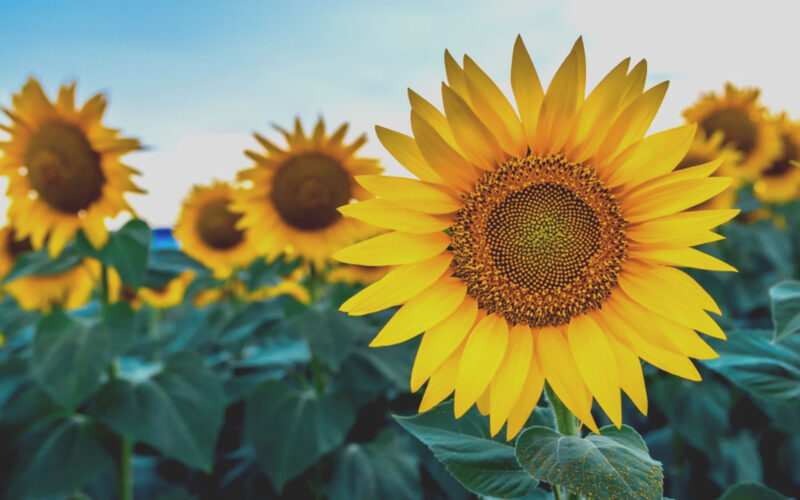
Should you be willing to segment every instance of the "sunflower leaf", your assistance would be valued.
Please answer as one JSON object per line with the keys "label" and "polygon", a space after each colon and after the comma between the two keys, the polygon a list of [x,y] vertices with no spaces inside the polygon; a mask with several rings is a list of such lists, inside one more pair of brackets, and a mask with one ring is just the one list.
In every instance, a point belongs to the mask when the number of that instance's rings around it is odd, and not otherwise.
{"label": "sunflower leaf", "polygon": [[66,246],[60,255],[56,259],[51,259],[46,248],[36,251],[29,251],[22,254],[18,257],[12,269],[4,277],[2,283],[8,283],[24,277],[33,276],[39,276],[57,274],[71,269],[82,262],[82,257],[77,249],[75,245],[70,244]]}
{"label": "sunflower leaf", "polygon": [[448,401],[425,413],[409,417],[394,416],[397,422],[430,448],[436,457],[455,478],[466,488],[479,495],[511,498],[524,496],[536,489],[538,482],[520,467],[514,454],[514,447],[501,438],[492,438],[489,434],[489,424],[487,419],[482,417],[475,408],[459,419],[454,419],[453,402]]}
{"label": "sunflower leaf", "polygon": [[224,406],[224,397],[222,385],[217,376],[206,367],[201,359],[192,353],[183,353],[169,360],[162,369],[128,379],[119,378],[104,386],[94,400],[97,418],[117,432],[148,444],[170,457],[208,472],[212,468],[217,437],[223,422]]}
{"label": "sunflower leaf", "polygon": [[787,337],[800,334],[800,282],[796,281],[784,281],[772,287],[769,292],[771,300],[772,318],[775,329],[773,341],[778,342]]}
{"label": "sunflower leaf", "polygon": [[250,396],[245,405],[245,431],[246,441],[253,446],[263,469],[276,490],[282,491],[286,483],[314,464],[322,457],[341,445],[355,421],[355,412],[347,401],[332,394],[319,394],[310,389],[302,390],[284,381],[276,380],[263,383]]}
{"label": "sunflower leaf", "polygon": [[619,429],[612,426],[600,428],[601,434],[591,434],[584,438],[577,436],[564,436],[553,430],[545,427],[530,427],[521,434],[516,443],[516,456],[525,471],[538,480],[564,487],[571,492],[590,498],[613,498],[617,500],[661,500],[663,493],[662,465],[650,457],[643,440],[631,427],[623,426]]}
{"label": "sunflower leaf", "polygon": [[137,219],[133,219],[127,223],[119,230],[111,234],[105,247],[99,250],[93,248],[81,231],[77,236],[76,241],[77,248],[86,255],[96,258],[105,264],[116,269],[124,283],[134,288],[138,288],[143,284],[147,267],[152,231],[144,221]]}
{"label": "sunflower leaf", "polygon": [[780,343],[772,343],[772,332],[765,330],[737,330],[728,333],[728,342],[711,339],[708,343],[720,354],[719,358],[703,361],[706,366],[719,373],[749,392],[764,399],[783,404],[800,405],[800,336],[785,337]]}
{"label": "sunflower leaf", "polygon": [[367,337],[373,330],[362,318],[350,317],[338,311],[331,309],[319,309],[310,307],[300,314],[292,317],[289,322],[294,331],[307,340],[312,353],[329,368],[335,372],[338,372],[343,362],[350,354],[358,340]]}
{"label": "sunflower leaf", "polygon": [[788,498],[776,491],[761,484],[753,482],[740,482],[728,488],[719,498],[719,500],[789,500]]}

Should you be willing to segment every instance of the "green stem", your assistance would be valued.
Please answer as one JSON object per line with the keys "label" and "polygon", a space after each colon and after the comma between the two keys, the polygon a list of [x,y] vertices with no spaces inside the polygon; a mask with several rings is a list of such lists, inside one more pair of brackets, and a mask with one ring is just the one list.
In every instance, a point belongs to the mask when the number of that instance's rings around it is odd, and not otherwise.
{"label": "green stem", "polygon": [[326,382],[325,377],[325,373],[322,365],[320,361],[316,356],[312,356],[311,363],[311,371],[313,384],[315,389],[318,394],[323,394],[325,390]]}
{"label": "green stem", "polygon": [[320,297],[320,286],[322,282],[321,277],[319,271],[316,266],[312,264],[309,271],[308,285],[309,295],[312,303],[315,303]]}
{"label": "green stem", "polygon": [[119,496],[120,500],[133,500],[133,480],[132,463],[133,441],[129,438],[121,437],[120,446],[120,460],[118,473],[119,477]]}
{"label": "green stem", "polygon": [[[555,418],[556,428],[561,435],[568,436],[579,436],[579,421],[563,403],[555,393],[549,384],[545,384],[545,394],[553,410]],[[561,500],[562,495],[560,486],[553,485],[554,496],[556,500]],[[566,491],[565,500],[578,500],[581,498],[579,495]]]}

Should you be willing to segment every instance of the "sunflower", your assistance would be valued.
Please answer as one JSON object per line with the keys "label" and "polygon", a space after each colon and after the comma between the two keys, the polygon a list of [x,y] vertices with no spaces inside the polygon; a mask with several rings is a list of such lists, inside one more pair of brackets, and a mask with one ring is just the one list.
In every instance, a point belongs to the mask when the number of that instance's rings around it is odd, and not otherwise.
{"label": "sunflower", "polygon": [[167,309],[177,306],[183,301],[187,289],[194,279],[195,275],[192,271],[183,271],[160,287],[142,287],[137,290],[123,284],[121,278],[115,269],[109,268],[108,272],[109,288],[109,301],[113,303],[120,301],[124,301],[130,304],[132,308],[139,309],[144,303],[156,309]]}
{"label": "sunflower", "polygon": [[782,146],[782,154],[776,159],[764,170],[760,174],[753,188],[756,196],[764,202],[783,202],[795,199],[800,195],[800,168],[796,165],[800,160],[800,124],[791,121],[784,113],[775,120]]}
{"label": "sunflower", "polygon": [[[12,281],[3,285],[4,290],[16,299],[20,307],[27,310],[40,310],[48,313],[55,307],[74,309],[81,307],[88,301],[100,275],[100,265],[95,259],[86,259],[76,265],[62,272],[46,275],[27,276]],[[21,239],[17,235],[14,228],[7,226],[0,229],[0,279],[10,272],[19,256],[33,249],[30,238],[26,237]]]}
{"label": "sunflower", "polygon": [[732,186],[709,200],[698,205],[697,209],[726,209],[734,207],[737,201],[737,189],[744,184],[744,180],[740,176],[739,164],[742,154],[733,147],[733,145],[724,143],[724,135],[723,131],[716,131],[709,138],[700,130],[695,137],[689,150],[675,169],[679,170],[701,164],[710,162],[716,159],[721,159],[722,163],[716,173],[722,176],[730,176],[733,180]]}
{"label": "sunflower", "polygon": [[690,247],[721,238],[710,229],[735,216],[736,210],[685,211],[728,188],[731,179],[711,177],[721,160],[673,171],[690,147],[697,126],[690,124],[644,137],[668,88],[666,81],[644,91],[646,67],[644,60],[628,72],[629,59],[616,66],[585,99],[585,52],[580,38],[545,92],[520,37],[512,52],[511,83],[519,112],[474,61],[465,55],[462,68],[447,51],[444,58],[449,82],[442,86],[444,113],[410,91],[412,137],[377,126],[378,137],[389,152],[420,179],[361,175],[357,181],[380,198],[341,207],[343,214],[393,231],[340,250],[333,257],[347,264],[398,267],[345,302],[340,309],[356,316],[403,304],[370,344],[374,346],[396,345],[424,332],[410,379],[414,392],[428,381],[419,411],[426,411],[453,393],[456,418],[476,404],[489,416],[493,436],[506,424],[509,440],[518,433],[530,415],[547,381],[560,399],[590,430],[599,430],[590,411],[594,398],[616,426],[621,426],[621,389],[644,414],[647,400],[639,358],[672,373],[696,381],[701,376],[689,358],[708,359],[717,355],[695,331],[724,339],[724,333],[706,312],[721,313],[711,297],[680,267],[733,271],[729,265]]}
{"label": "sunflower", "polygon": [[124,211],[134,212],[124,197],[125,192],[144,193],[130,178],[139,172],[121,163],[121,156],[141,148],[138,140],[121,136],[118,130],[105,127],[102,122],[107,100],[101,93],[93,96],[79,109],[75,107],[75,84],[61,86],[55,103],[50,101],[37,80],[31,78],[12,99],[13,108],[2,108],[12,123],[0,127],[10,135],[10,140],[0,143],[0,174],[7,176],[9,181],[7,193],[11,201],[8,214],[18,238],[30,237],[33,248],[40,249],[47,243],[51,257],[57,257],[80,228],[95,249],[104,246],[108,238],[105,220]]}
{"label": "sunflower", "polygon": [[193,304],[197,307],[203,307],[223,300],[234,299],[246,302],[259,302],[283,295],[287,295],[304,304],[309,304],[311,300],[308,290],[295,279],[289,277],[276,285],[263,287],[252,291],[248,290],[246,284],[239,280],[232,280],[222,286],[199,291],[194,295]]}
{"label": "sunflower", "polygon": [[357,220],[343,218],[336,208],[354,199],[361,200],[372,197],[369,192],[355,182],[354,175],[375,174],[382,172],[377,160],[358,157],[355,153],[367,142],[364,134],[349,144],[343,142],[349,125],[344,124],[327,137],[323,120],[319,119],[310,136],[306,135],[298,118],[293,133],[276,126],[286,139],[287,149],[282,149],[257,133],[254,138],[267,150],[265,154],[247,151],[247,155],[255,162],[255,166],[239,173],[240,180],[253,187],[238,192],[234,209],[243,213],[239,227],[253,231],[259,240],[259,251],[271,259],[282,253],[298,256],[321,269],[329,260],[332,252],[375,233],[373,228]]}
{"label": "sunflower", "polygon": [[752,181],[779,156],[781,148],[780,142],[776,128],[767,115],[767,111],[759,102],[760,90],[751,88],[739,89],[730,83],[726,83],[723,96],[712,92],[703,95],[697,103],[684,111],[683,115],[691,123],[697,123],[703,134],[710,136],[720,130],[723,134],[726,142],[742,153],[737,169],[739,178]]}
{"label": "sunflower", "polygon": [[376,267],[344,264],[337,266],[330,270],[326,277],[327,281],[333,283],[343,283],[351,285],[367,285],[375,282],[386,275],[391,269],[387,267]]}
{"label": "sunflower", "polygon": [[217,182],[210,186],[195,186],[190,195],[184,202],[175,227],[174,234],[186,254],[196,259],[212,270],[217,278],[224,279],[231,275],[234,270],[249,265],[257,256],[256,248],[251,232],[237,228],[241,215],[232,211],[232,203],[236,190],[227,183]]}

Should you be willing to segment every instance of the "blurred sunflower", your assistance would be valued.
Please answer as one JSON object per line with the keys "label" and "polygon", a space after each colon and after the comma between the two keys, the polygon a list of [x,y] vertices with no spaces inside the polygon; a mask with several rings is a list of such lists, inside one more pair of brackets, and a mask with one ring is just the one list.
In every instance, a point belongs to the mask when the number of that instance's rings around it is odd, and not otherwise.
{"label": "blurred sunflower", "polygon": [[266,154],[246,151],[247,155],[255,162],[255,166],[239,173],[239,179],[253,187],[237,193],[234,209],[244,214],[238,227],[252,231],[258,239],[260,252],[271,259],[282,253],[298,256],[321,269],[328,261],[332,252],[375,233],[373,227],[356,220],[343,218],[336,209],[354,199],[361,200],[373,197],[353,180],[355,175],[382,173],[377,160],[359,157],[355,154],[367,140],[364,134],[348,145],[343,141],[349,125],[343,124],[328,137],[323,120],[319,119],[309,137],[304,131],[298,118],[293,133],[276,126],[286,139],[287,149],[282,149],[257,133],[254,138],[266,149]]}
{"label": "blurred sunflower", "polygon": [[227,183],[217,182],[209,186],[195,186],[189,196],[184,202],[174,230],[174,236],[180,243],[186,254],[199,261],[212,270],[215,276],[220,279],[225,279],[237,268],[248,266],[257,257],[256,246],[250,232],[236,227],[242,216],[232,211],[232,203],[236,190]]}
{"label": "blurred sunflower", "polygon": [[776,121],[782,146],[782,154],[761,172],[753,188],[756,196],[763,201],[770,202],[783,202],[798,198],[800,194],[800,169],[797,165],[800,160],[800,124],[791,120],[783,113]]}
{"label": "blurred sunflower", "polygon": [[139,309],[144,303],[156,309],[167,309],[180,305],[185,296],[187,289],[194,279],[195,275],[192,271],[183,271],[160,287],[142,287],[137,290],[124,284],[115,269],[111,268],[108,270],[109,290],[109,301],[113,303],[120,301],[128,302],[133,309]]}
{"label": "blurred sunflower", "polygon": [[[3,285],[3,289],[16,299],[21,308],[28,310],[39,310],[49,313],[55,306],[67,309],[77,309],[88,301],[100,275],[100,264],[93,259],[86,259],[63,271],[53,274],[22,277]],[[8,274],[14,266],[18,257],[33,249],[29,237],[19,239],[14,228],[7,226],[0,229],[0,279]]]}
{"label": "blurred sunflower", "polygon": [[709,359],[717,355],[694,330],[723,339],[724,333],[706,311],[721,313],[711,297],[688,275],[674,266],[730,271],[734,268],[690,246],[720,239],[711,229],[735,216],[736,210],[685,211],[727,189],[731,179],[709,176],[721,165],[719,160],[673,172],[690,147],[697,126],[687,125],[644,137],[668,88],[666,81],[644,91],[646,68],[644,60],[628,72],[629,59],[616,66],[585,99],[585,53],[580,38],[545,92],[522,41],[518,37],[513,54],[510,79],[520,116],[493,81],[467,56],[462,67],[446,52],[447,83],[442,86],[444,113],[410,91],[412,137],[379,127],[378,136],[389,152],[420,179],[364,175],[356,180],[380,198],[339,208],[346,215],[393,231],[338,251],[333,257],[348,264],[398,267],[347,301],[341,309],[356,316],[403,304],[373,340],[372,346],[396,345],[424,332],[411,375],[411,389],[417,390],[428,381],[419,411],[426,411],[455,392],[454,412],[458,418],[477,402],[480,410],[489,414],[492,435],[506,424],[509,440],[519,432],[539,399],[545,379],[564,403],[587,427],[598,430],[590,411],[594,397],[615,425],[621,426],[621,388],[643,413],[647,411],[647,397],[639,358],[672,373],[695,381],[701,378],[690,358]]}
{"label": "blurred sunflower", "polygon": [[781,146],[776,127],[768,118],[766,109],[759,103],[760,90],[751,88],[739,89],[730,83],[726,83],[722,96],[712,92],[704,94],[698,102],[684,111],[683,116],[691,123],[698,123],[701,133],[710,136],[719,130],[724,134],[725,144],[731,145],[742,154],[737,167],[737,177],[750,181],[754,180],[762,170],[766,169],[780,154]]}
{"label": "blurred sunflower", "polygon": [[291,296],[300,303],[307,304],[311,302],[309,291],[295,279],[288,278],[276,285],[264,287],[252,291],[248,290],[246,284],[238,280],[231,281],[219,287],[202,290],[196,293],[193,299],[193,304],[197,307],[204,307],[220,301],[233,299],[246,302],[259,302],[283,295]]}
{"label": "blurred sunflower", "polygon": [[12,99],[13,108],[2,108],[12,123],[0,127],[10,135],[10,140],[0,143],[0,173],[8,177],[9,217],[19,238],[29,237],[34,248],[39,249],[47,242],[51,258],[58,255],[80,228],[95,248],[104,246],[108,238],[105,220],[124,211],[134,212],[123,196],[127,192],[144,193],[130,178],[139,172],[121,163],[121,156],[141,148],[138,140],[121,136],[118,130],[105,127],[102,122],[107,100],[101,93],[93,96],[80,108],[75,108],[75,84],[61,86],[55,103],[50,101],[37,80],[31,78]]}
{"label": "blurred sunflower", "polygon": [[343,283],[351,285],[366,285],[371,284],[383,277],[392,269],[388,267],[376,267],[344,264],[337,266],[330,270],[326,277],[327,281],[334,283]]}
{"label": "blurred sunflower", "polygon": [[737,188],[743,185],[743,179],[739,177],[739,171],[738,167],[742,154],[731,145],[724,143],[724,135],[720,130],[707,137],[702,132],[696,135],[689,150],[675,169],[679,170],[719,159],[723,160],[716,174],[722,176],[730,176],[733,180],[731,188],[698,205],[696,209],[726,209],[734,207],[737,201]]}

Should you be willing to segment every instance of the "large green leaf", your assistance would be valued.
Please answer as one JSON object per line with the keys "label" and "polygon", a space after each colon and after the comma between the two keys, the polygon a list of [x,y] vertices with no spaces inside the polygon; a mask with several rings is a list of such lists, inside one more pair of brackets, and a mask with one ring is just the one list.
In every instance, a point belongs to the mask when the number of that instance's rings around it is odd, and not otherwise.
{"label": "large green leaf", "polygon": [[274,301],[267,301],[265,302],[256,302],[250,303],[230,317],[220,325],[218,337],[225,342],[236,342],[251,335],[262,327],[265,323],[282,318],[284,314],[279,305]]}
{"label": "large green leaf", "polygon": [[719,500],[790,500],[778,492],[761,484],[752,482],[742,482],[729,487],[719,498]]}
{"label": "large green leaf", "polygon": [[721,374],[746,390],[762,398],[779,403],[792,404],[800,404],[800,336],[786,337],[779,343],[772,343],[772,332],[764,330],[738,330],[729,332],[727,342],[712,339],[711,344],[720,355],[717,359],[703,361],[705,365]]}
{"label": "large green leaf", "polygon": [[142,285],[146,273],[150,243],[152,235],[151,228],[143,221],[136,218],[127,223],[119,230],[111,234],[106,245],[100,251],[93,248],[83,234],[79,233],[75,243],[83,253],[96,258],[107,265],[115,268],[119,274],[122,281],[132,287],[137,288]]}
{"label": "large green leaf", "polygon": [[47,275],[60,273],[73,268],[82,261],[82,257],[74,245],[68,245],[56,259],[51,259],[48,252],[47,248],[36,251],[29,251],[24,253],[18,257],[13,267],[3,278],[2,282],[7,283],[23,277],[35,275]]}
{"label": "large green leaf", "polygon": [[244,272],[244,279],[249,290],[256,290],[264,287],[277,285],[288,275],[294,270],[300,266],[302,262],[298,259],[290,260],[282,256],[269,263],[264,259],[256,259]]}
{"label": "large green leaf", "polygon": [[338,371],[342,363],[348,356],[359,339],[363,339],[372,331],[371,327],[360,318],[350,317],[333,309],[326,309],[308,308],[302,313],[292,317],[290,324],[296,332],[308,341],[311,352],[329,368],[334,371]]}
{"label": "large green leaf", "polygon": [[286,483],[314,464],[322,457],[341,445],[355,420],[355,412],[346,400],[330,394],[320,395],[310,389],[302,390],[284,381],[266,381],[254,391],[246,402],[245,423],[247,440],[255,449],[262,467],[276,490],[281,491]]}
{"label": "large green leaf", "polygon": [[425,413],[409,417],[394,417],[402,426],[430,448],[436,457],[445,467],[464,487],[477,494],[485,496],[510,497],[521,497],[533,491],[539,483],[521,468],[515,457],[513,446],[499,437],[493,439],[489,434],[489,424],[487,419],[482,417],[475,408],[459,419],[455,420],[452,401],[447,401]]}
{"label": "large green leaf", "polygon": [[758,448],[758,442],[750,431],[744,430],[739,432],[736,436],[723,439],[720,443],[720,457],[711,461],[711,469],[709,475],[721,488],[742,481],[763,481],[762,461]]}
{"label": "large green leaf", "polygon": [[610,426],[600,429],[601,434],[591,434],[584,438],[576,436],[563,436],[551,429],[537,426],[526,429],[517,440],[516,455],[523,468],[532,476],[539,480],[564,487],[573,493],[592,498],[606,498],[618,500],[661,500],[663,493],[663,480],[661,464],[651,458],[642,438],[630,427],[624,426],[620,429]]}
{"label": "large green leaf", "polygon": [[67,494],[80,488],[112,464],[112,459],[94,435],[94,431],[88,418],[82,415],[63,415],[48,417],[36,422],[22,434],[15,444],[15,469],[6,493],[6,498],[41,498]]}
{"label": "large green leaf", "polygon": [[372,500],[376,499],[417,500],[422,496],[419,468],[419,460],[410,447],[402,438],[395,429],[385,429],[372,442],[364,444],[351,443],[347,445],[337,454],[330,495],[331,500]]}
{"label": "large green leaf", "polygon": [[774,341],[777,342],[787,337],[800,334],[800,282],[796,281],[786,281],[773,286],[770,290],[773,323],[775,328]]}
{"label": "large green leaf", "polygon": [[68,408],[74,408],[90,395],[100,385],[101,377],[115,354],[113,337],[100,323],[88,324],[71,318],[62,312],[58,311],[40,319],[33,342],[31,361],[31,374],[52,399]]}
{"label": "large green leaf", "polygon": [[209,471],[213,465],[215,447],[224,412],[224,397],[221,383],[216,375],[205,367],[202,360],[192,353],[187,352],[170,359],[160,371],[142,372],[141,376],[115,380],[103,387],[94,399],[97,418],[119,433],[150,445],[170,457],[177,459],[190,466]]}

